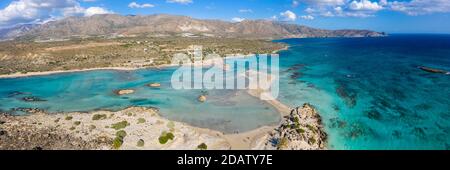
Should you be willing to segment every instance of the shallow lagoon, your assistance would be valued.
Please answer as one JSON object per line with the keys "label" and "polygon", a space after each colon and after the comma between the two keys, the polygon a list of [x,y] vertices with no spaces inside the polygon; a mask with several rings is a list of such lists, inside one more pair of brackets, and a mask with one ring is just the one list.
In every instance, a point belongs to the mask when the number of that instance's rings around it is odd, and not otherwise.
{"label": "shallow lagoon", "polygon": [[[120,110],[130,106],[156,107],[160,109],[162,116],[172,120],[186,122],[196,126],[209,128],[229,133],[248,131],[266,125],[274,125],[280,121],[280,115],[272,106],[248,94],[242,90],[214,90],[208,91],[208,100],[204,103],[197,102],[197,97],[205,92],[201,90],[173,90],[170,82],[174,67],[161,70],[153,69],[147,69],[132,71],[94,71],[58,74],[34,77],[29,77],[9,79],[0,79],[0,109],[17,114],[25,114],[14,110],[14,108],[39,108],[52,113],[63,112],[85,112],[97,110]],[[135,89],[135,94],[118,96],[113,92],[119,89]],[[30,96],[36,97],[46,101],[24,102],[23,98]],[[152,88],[145,85],[154,82],[161,83],[161,88]]]}

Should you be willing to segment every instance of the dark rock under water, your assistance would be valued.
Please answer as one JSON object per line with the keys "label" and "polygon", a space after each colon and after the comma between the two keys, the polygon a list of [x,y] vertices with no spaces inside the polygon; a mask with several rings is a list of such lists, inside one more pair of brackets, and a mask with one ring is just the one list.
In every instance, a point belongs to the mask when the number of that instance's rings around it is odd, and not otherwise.
{"label": "dark rock under water", "polygon": [[449,71],[447,71],[439,69],[422,66],[419,66],[418,68],[426,72],[433,73],[445,74],[449,75],[450,73]]}
{"label": "dark rock under water", "polygon": [[43,99],[42,99],[38,97],[32,96],[28,96],[30,97],[23,97],[22,100],[26,102],[43,102],[48,101]]}

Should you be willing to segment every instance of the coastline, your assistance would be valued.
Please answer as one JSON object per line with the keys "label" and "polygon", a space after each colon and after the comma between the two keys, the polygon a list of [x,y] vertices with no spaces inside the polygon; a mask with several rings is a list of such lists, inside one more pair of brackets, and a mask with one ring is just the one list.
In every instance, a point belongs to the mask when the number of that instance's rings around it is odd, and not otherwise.
{"label": "coastline", "polygon": [[[154,123],[144,129],[138,127],[131,123],[132,128],[124,128],[132,133],[127,138],[135,141],[144,140],[152,140],[153,144],[143,147],[137,147],[125,140],[120,148],[129,150],[140,149],[195,149],[194,143],[200,143],[206,140],[210,149],[217,150],[231,149],[232,150],[253,149],[257,150],[274,149],[269,142],[276,132],[276,129],[282,128],[290,115],[293,113],[293,109],[275,99],[273,100],[263,101],[274,107],[280,115],[280,121],[277,125],[263,126],[253,130],[236,134],[226,134],[222,132],[206,128],[195,127],[185,123],[172,121],[158,115],[158,111],[153,108],[137,107],[132,107],[118,111],[94,111],[86,113],[75,112],[71,113],[49,114],[39,110],[22,117],[16,119],[26,120],[26,126],[33,126],[38,122],[44,126],[53,127],[60,127],[62,126],[70,131],[61,132],[64,134],[73,135],[77,138],[88,141],[98,137],[100,133],[103,137],[107,137],[108,141],[114,140],[114,131],[109,128],[107,124],[112,124],[120,119],[127,121],[139,121],[135,117],[140,117],[139,119],[153,120]],[[7,75],[0,75],[0,78],[13,78],[48,75],[63,73],[79,72],[101,70],[107,70],[130,71],[141,69],[158,68],[173,67],[178,65],[168,64],[149,67],[109,67],[69,70],[27,73],[25,74],[19,73]],[[78,117],[78,124],[91,124],[91,126],[98,126],[98,122],[93,122],[88,118],[99,114],[111,115],[106,122],[100,123],[101,128],[91,129],[87,132],[85,127],[73,133],[75,126],[68,124],[53,124],[51,120],[62,120],[65,116]],[[134,133],[148,130],[153,131],[161,131],[161,129],[175,133],[175,136],[204,136],[204,138],[197,138],[200,140],[190,139],[184,139],[180,141],[178,138],[168,145],[163,145],[153,142],[159,135],[154,133],[148,136],[143,135],[143,133]],[[261,94],[265,91],[261,89],[246,90],[248,94],[254,97],[259,98]],[[302,143],[301,147],[296,148],[301,149],[321,148]],[[244,58],[249,55],[236,55],[226,57],[223,59],[236,58]],[[212,65],[212,60],[202,61],[202,65]],[[289,45],[282,49],[275,51],[274,53],[289,49]],[[95,149],[112,149],[104,145]],[[313,124],[314,127],[321,127],[321,124]],[[169,124],[174,124],[177,128],[169,127]],[[317,112],[313,109],[308,109],[314,112]],[[119,115],[115,119],[113,115]],[[91,132],[97,130],[97,134]],[[129,112],[133,112],[131,117]],[[81,136],[79,131],[83,131]],[[161,125],[166,123],[167,126]],[[139,137],[146,139],[138,139]]]}
{"label": "coastline", "polygon": [[[236,134],[226,134],[222,132],[210,129],[192,126],[186,123],[173,121],[160,116],[158,111],[154,108],[136,107],[131,107],[126,109],[114,112],[110,111],[98,111],[86,113],[76,112],[71,113],[51,114],[41,111],[37,111],[25,116],[12,116],[4,114],[0,114],[0,127],[2,142],[0,145],[0,149],[16,149],[29,150],[38,147],[45,150],[64,149],[111,150],[117,149],[122,150],[178,150],[183,149],[192,150],[196,150],[199,145],[203,143],[207,145],[209,150],[270,150],[277,149],[268,146],[277,128],[283,127],[286,120],[282,120],[279,125],[265,126],[247,132]],[[174,138],[163,144],[158,141],[164,133],[169,133],[173,134]],[[117,139],[117,134],[121,131],[127,135],[122,139],[119,147],[114,147]],[[313,146],[303,144],[299,149],[311,149]],[[116,124],[120,124],[126,122],[119,129],[115,129]],[[19,139],[25,138],[31,135],[26,142],[21,142]],[[144,145],[138,146],[141,140],[145,142]],[[54,138],[61,139],[56,143]],[[51,135],[53,138],[46,138]]]}
{"label": "coastline", "polygon": [[[221,132],[194,127],[180,122],[171,121],[160,116],[156,110],[150,108],[134,107],[115,112],[105,111],[99,111],[88,113],[82,113],[78,112],[57,114],[48,114],[44,112],[39,112],[24,116],[16,116],[0,115],[0,120],[5,123],[0,124],[0,130],[7,136],[0,145],[0,149],[31,149],[35,147],[40,147],[45,150],[64,149],[53,146],[54,140],[38,138],[34,141],[32,137],[49,136],[42,132],[47,129],[59,129],[51,135],[70,139],[69,143],[76,139],[93,146],[85,147],[76,145],[69,149],[110,150],[110,149],[129,150],[176,150],[183,149],[192,150],[196,149],[198,145],[205,143],[209,149],[218,150],[225,150],[231,147],[223,138]],[[175,137],[163,144],[158,139],[165,133],[170,133]],[[23,138],[31,135],[27,142],[21,142],[13,139]],[[118,133],[124,133],[119,141],[117,141]],[[95,143],[101,139],[107,142],[101,143]],[[144,145],[137,145],[142,140]],[[120,145],[115,144],[120,141]],[[38,146],[29,146],[30,144]],[[11,141],[4,141],[9,139]]]}
{"label": "coastline", "polygon": [[[69,73],[84,72],[91,71],[106,70],[127,71],[133,71],[141,69],[159,69],[180,66],[176,64],[163,64],[161,65],[153,66],[141,67],[143,66],[117,67],[108,67],[88,68],[82,69],[62,70],[46,71],[38,72],[18,73],[6,74],[0,75],[0,79],[14,78],[29,77],[38,76],[42,76],[56,74]],[[236,54],[235,55],[231,55],[221,58],[223,59],[244,58],[248,57],[248,55]],[[282,48],[278,50],[272,52],[273,54],[278,53],[281,51],[288,50],[290,46],[286,45]],[[212,64],[211,61],[213,60],[205,60],[202,64],[207,66]]]}
{"label": "coastline", "polygon": [[0,79],[15,78],[29,77],[40,76],[51,75],[56,74],[69,73],[84,72],[102,70],[108,70],[127,71],[132,71],[146,68],[144,67],[140,68],[138,67],[132,68],[134,67],[100,67],[98,68],[93,68],[81,69],[65,70],[47,71],[39,72],[19,73],[8,74],[4,75],[0,75]]}

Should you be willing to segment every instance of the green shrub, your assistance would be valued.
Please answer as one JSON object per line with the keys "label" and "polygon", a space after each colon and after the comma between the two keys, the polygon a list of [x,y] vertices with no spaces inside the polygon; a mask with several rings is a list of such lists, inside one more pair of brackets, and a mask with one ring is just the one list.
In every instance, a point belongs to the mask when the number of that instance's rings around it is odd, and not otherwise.
{"label": "green shrub", "polygon": [[121,121],[123,122],[119,122],[111,125],[111,129],[112,128],[116,130],[124,129],[125,128],[130,125],[127,121]]}
{"label": "green shrub", "polygon": [[315,139],[311,137],[310,139],[309,137],[309,143],[311,144],[315,144],[316,142],[316,140]]}
{"label": "green shrub", "polygon": [[315,128],[312,126],[308,124],[307,123],[307,128],[311,130],[313,133],[317,133],[316,128]]}
{"label": "green shrub", "polygon": [[71,116],[67,116],[66,115],[65,120],[72,120],[74,118]]}
{"label": "green shrub", "polygon": [[166,144],[169,140],[173,140],[174,139],[174,135],[173,134],[169,132],[170,133],[164,132],[163,132],[159,138],[159,143],[162,144]]}
{"label": "green shrub", "polygon": [[144,140],[142,139],[140,139],[137,143],[138,148],[139,147],[143,147],[145,144]]}
{"label": "green shrub", "polygon": [[197,148],[199,150],[207,150],[207,145],[205,143],[201,143],[203,144],[198,145]]}
{"label": "green shrub", "polygon": [[141,124],[146,122],[147,121],[143,118],[139,118],[137,124]]}
{"label": "green shrub", "polygon": [[74,124],[75,125],[77,126],[81,124],[81,122],[79,121],[75,121]]}
{"label": "green shrub", "polygon": [[295,123],[299,123],[299,118],[298,117],[294,117],[294,121]]}
{"label": "green shrub", "polygon": [[71,127],[71,128],[68,129],[72,131],[75,130],[75,127]]}
{"label": "green shrub", "polygon": [[127,135],[126,131],[122,130],[116,132],[116,137],[118,137],[122,138],[122,139],[126,137]]}
{"label": "green shrub", "polygon": [[114,149],[118,149],[122,146],[123,142],[123,138],[117,137],[113,140],[113,147]]}
{"label": "green shrub", "polygon": [[301,133],[299,134],[304,133],[305,133],[305,130],[301,128],[298,128],[296,129],[297,133]]}
{"label": "green shrub", "polygon": [[294,125],[290,127],[293,129],[297,129],[301,126],[300,125],[299,123],[294,123]]}
{"label": "green shrub", "polygon": [[96,129],[96,126],[94,125],[90,125],[89,128],[91,130]]}
{"label": "green shrub", "polygon": [[105,114],[95,114],[94,116],[93,114],[92,120],[95,120],[93,121],[98,120],[103,120],[107,118],[107,115]]}

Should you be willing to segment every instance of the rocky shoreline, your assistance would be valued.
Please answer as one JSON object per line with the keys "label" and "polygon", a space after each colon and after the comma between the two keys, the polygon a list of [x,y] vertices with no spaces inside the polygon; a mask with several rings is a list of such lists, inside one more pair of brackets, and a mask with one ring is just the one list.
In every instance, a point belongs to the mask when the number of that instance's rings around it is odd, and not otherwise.
{"label": "rocky shoreline", "polygon": [[156,108],[131,107],[117,112],[105,111],[98,111],[90,113],[71,113],[49,114],[37,109],[25,109],[30,114],[25,116],[13,116],[5,114],[0,114],[0,150],[109,150],[178,150],[182,149],[191,150],[199,149],[198,146],[206,147],[211,150],[249,149],[262,150],[311,150],[326,149],[326,134],[321,123],[321,118],[313,106],[307,104],[303,106],[292,110],[290,115],[285,117],[279,126],[264,127],[240,134],[228,134],[208,129],[194,127],[183,123],[168,120],[159,116]]}
{"label": "rocky shoreline", "polygon": [[322,120],[319,114],[313,106],[309,104],[305,104],[301,107],[297,107],[291,111],[290,115],[284,117],[284,119],[280,126],[271,132],[269,137],[265,144],[264,149],[291,150],[322,150],[326,149],[327,139],[327,135],[323,128]]}

